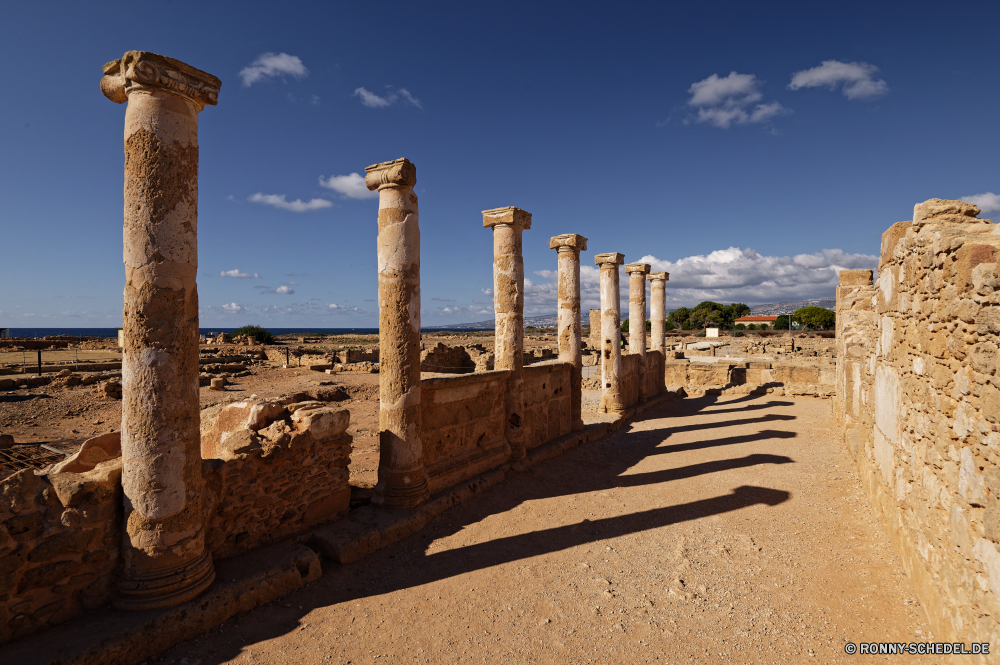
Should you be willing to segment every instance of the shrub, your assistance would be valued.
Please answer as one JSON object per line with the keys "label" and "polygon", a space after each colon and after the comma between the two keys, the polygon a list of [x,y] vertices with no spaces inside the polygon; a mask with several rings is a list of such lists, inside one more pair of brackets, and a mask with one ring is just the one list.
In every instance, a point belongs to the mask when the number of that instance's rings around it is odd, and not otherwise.
{"label": "shrub", "polygon": [[247,335],[254,338],[258,344],[275,344],[275,339],[271,332],[258,325],[245,325],[235,330],[232,334],[234,337]]}
{"label": "shrub", "polygon": [[742,331],[746,329],[746,325],[742,323],[738,323],[733,327],[737,330]]}
{"label": "shrub", "polygon": [[730,333],[731,338],[732,337],[741,337],[745,336],[745,333],[741,330],[735,330]]}

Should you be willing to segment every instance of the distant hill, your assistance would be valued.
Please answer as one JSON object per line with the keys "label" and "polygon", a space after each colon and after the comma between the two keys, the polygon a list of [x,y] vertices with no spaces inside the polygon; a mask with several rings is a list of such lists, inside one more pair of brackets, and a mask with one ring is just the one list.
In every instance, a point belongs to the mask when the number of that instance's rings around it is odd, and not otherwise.
{"label": "distant hill", "polygon": [[[445,326],[423,328],[426,330],[468,330],[472,331],[485,330],[491,330],[495,329],[495,322],[493,319],[479,322],[456,324]],[[557,314],[533,317],[525,317],[524,322],[525,327],[531,326],[536,328],[549,327],[556,327],[558,324]]]}
{"label": "distant hill", "polygon": [[[771,316],[790,313],[802,307],[811,306],[816,306],[834,310],[836,302],[835,298],[825,298],[792,302],[788,302],[756,305],[751,307],[751,316]],[[467,330],[471,331],[492,330],[496,327],[493,319],[486,321],[423,328],[427,330]],[[557,327],[558,321],[556,314],[524,318],[525,327],[531,326],[536,328]],[[589,323],[584,313],[583,325]],[[627,311],[622,313],[627,317]],[[668,309],[668,313],[674,310]]]}
{"label": "distant hill", "polygon": [[816,306],[834,310],[836,305],[836,298],[826,298],[791,302],[757,305],[751,307],[751,315],[756,316],[772,316],[784,314],[789,314],[800,308],[810,306]]}

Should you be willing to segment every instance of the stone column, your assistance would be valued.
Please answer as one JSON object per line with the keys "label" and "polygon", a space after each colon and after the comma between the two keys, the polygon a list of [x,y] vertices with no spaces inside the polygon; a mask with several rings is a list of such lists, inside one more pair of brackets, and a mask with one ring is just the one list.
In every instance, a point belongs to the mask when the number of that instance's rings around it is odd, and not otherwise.
{"label": "stone column", "polygon": [[621,346],[619,276],[618,266],[623,264],[625,258],[619,253],[596,254],[594,263],[600,267],[601,320],[601,347],[602,395],[598,411],[604,413],[621,413],[624,409],[621,387]]}
{"label": "stone column", "polygon": [[379,192],[377,254],[378,258],[380,398],[379,427],[380,463],[372,504],[387,509],[413,508],[426,499],[429,493],[424,465],[421,437],[420,350],[420,238],[418,222],[418,202],[413,190],[416,181],[415,166],[405,158],[366,167],[366,187]]}
{"label": "stone column", "polygon": [[[625,265],[625,270],[629,275],[629,353],[640,356],[638,381],[639,385],[639,397],[640,401],[648,399],[648,394],[646,372],[646,332],[645,328],[646,314],[646,276],[650,270],[650,265],[642,263],[632,263]],[[633,327],[638,322],[638,328]]]}
{"label": "stone column", "polygon": [[572,430],[578,431],[583,429],[581,401],[582,393],[581,315],[580,274],[579,252],[587,249],[587,238],[576,234],[565,234],[550,238],[550,248],[558,250],[558,324],[559,360],[572,363],[571,390]]}
{"label": "stone column", "polygon": [[506,439],[511,448],[511,460],[518,460],[525,457],[523,421],[524,411],[523,388],[523,328],[524,278],[522,248],[522,231],[531,227],[531,214],[517,207],[507,207],[483,211],[483,227],[493,229],[494,245],[495,350],[494,369],[511,370],[506,397]]}
{"label": "stone column", "polygon": [[123,313],[122,483],[124,494],[123,570],[114,604],[124,610],[149,610],[170,607],[194,598],[212,583],[215,575],[211,556],[206,547],[202,508],[203,489],[200,430],[197,270],[198,115],[205,105],[215,105],[221,84],[219,79],[176,60],[148,52],[132,51],[103,67],[102,92],[115,103],[127,103],[124,137],[125,156],[123,254],[126,276]]}
{"label": "stone column", "polygon": [[659,369],[659,375],[657,381],[658,392],[662,393],[666,391],[665,380],[665,362],[666,358],[665,329],[666,310],[665,305],[665,282],[670,278],[667,272],[648,273],[647,278],[650,284],[651,350],[660,352],[664,356]]}

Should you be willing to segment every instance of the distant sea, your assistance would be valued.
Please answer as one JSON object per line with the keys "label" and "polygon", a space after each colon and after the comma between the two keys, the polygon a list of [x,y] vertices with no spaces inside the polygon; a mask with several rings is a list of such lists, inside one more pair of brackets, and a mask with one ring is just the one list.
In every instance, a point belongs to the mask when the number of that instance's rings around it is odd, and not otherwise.
{"label": "distant sea", "polygon": [[[10,337],[27,338],[37,338],[60,335],[88,337],[117,338],[117,328],[11,328],[9,332]],[[378,334],[378,328],[306,328],[268,328],[272,334],[276,335],[302,333],[343,334]],[[216,335],[223,332],[232,333],[236,328],[218,327],[198,328],[201,335]]]}

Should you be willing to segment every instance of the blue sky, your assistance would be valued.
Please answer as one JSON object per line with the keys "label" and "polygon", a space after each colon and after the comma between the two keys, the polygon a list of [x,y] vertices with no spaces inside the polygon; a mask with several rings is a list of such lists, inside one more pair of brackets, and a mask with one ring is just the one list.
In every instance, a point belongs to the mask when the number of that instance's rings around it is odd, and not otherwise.
{"label": "blue sky", "polygon": [[377,325],[376,198],[365,197],[356,177],[369,164],[405,156],[416,164],[421,211],[423,324],[429,326],[492,318],[492,239],[481,218],[481,210],[514,204],[533,213],[533,228],[524,233],[527,315],[554,313],[556,255],[547,245],[551,235],[577,232],[590,239],[582,258],[584,308],[597,305],[595,253],[615,251],[669,271],[668,307],[691,305],[706,299],[758,303],[832,296],[837,268],[874,267],[881,233],[891,224],[911,217],[913,204],[932,197],[976,199],[987,218],[1000,210],[997,158],[1000,79],[994,30],[1000,11],[998,3],[750,3],[740,2],[638,3],[187,3],[16,3],[5,7],[0,27],[0,201],[0,326],[119,326],[124,270],[121,260],[123,109],[99,93],[101,65],[133,49],[159,52],[209,72],[223,80],[218,106],[204,109],[200,123],[199,286],[202,326],[349,327]]}

